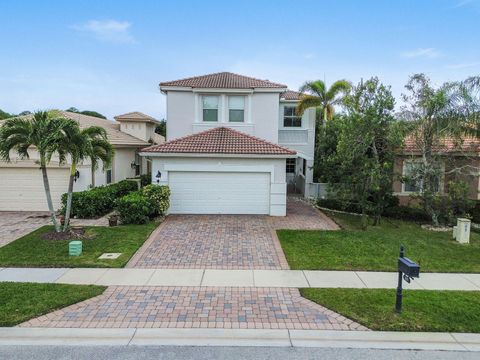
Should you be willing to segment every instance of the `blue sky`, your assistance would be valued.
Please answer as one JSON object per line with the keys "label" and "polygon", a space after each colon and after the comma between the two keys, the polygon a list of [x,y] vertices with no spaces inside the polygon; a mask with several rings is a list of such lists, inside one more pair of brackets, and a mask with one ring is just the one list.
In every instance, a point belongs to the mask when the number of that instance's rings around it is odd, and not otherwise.
{"label": "blue sky", "polygon": [[384,0],[288,1],[278,0],[234,1],[80,1],[45,1],[0,0],[0,109],[15,113],[25,110],[74,107],[102,112],[109,117],[126,112],[138,110],[162,119],[165,114],[165,98],[158,90],[158,82],[222,71],[230,71],[283,83],[296,90],[305,80],[326,79],[327,83],[343,78],[354,82],[376,75],[386,84],[390,84],[396,97],[400,95],[409,75],[424,71],[437,83],[480,74],[480,0]]}

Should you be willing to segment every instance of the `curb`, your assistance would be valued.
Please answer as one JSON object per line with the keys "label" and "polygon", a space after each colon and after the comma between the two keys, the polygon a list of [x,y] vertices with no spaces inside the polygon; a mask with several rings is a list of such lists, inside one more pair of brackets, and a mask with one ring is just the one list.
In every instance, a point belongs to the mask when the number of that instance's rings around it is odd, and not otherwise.
{"label": "curb", "polygon": [[0,328],[0,346],[13,345],[30,346],[28,345],[69,346],[83,345],[96,346],[107,345],[130,346],[240,346],[289,347],[350,348],[405,350],[480,351],[480,334],[450,333],[381,332],[332,331],[312,330],[290,330],[230,329],[170,329],[166,328],[152,329],[138,329],[134,328],[118,329],[45,328]]}

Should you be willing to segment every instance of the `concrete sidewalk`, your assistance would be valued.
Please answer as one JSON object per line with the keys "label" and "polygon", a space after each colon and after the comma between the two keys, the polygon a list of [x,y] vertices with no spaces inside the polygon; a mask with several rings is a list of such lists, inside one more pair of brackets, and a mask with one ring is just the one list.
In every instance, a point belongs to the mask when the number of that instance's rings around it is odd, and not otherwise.
{"label": "concrete sidewalk", "polygon": [[[310,287],[319,288],[395,288],[397,283],[397,273],[387,272],[337,271],[269,270],[224,270],[202,269],[132,269],[76,268],[71,269],[61,268],[5,268],[0,270],[0,281],[54,283],[81,284],[91,284],[111,286],[150,286],[225,287],[279,287],[306,288]],[[480,291],[480,274],[438,273],[425,273],[410,284],[404,282],[406,288],[415,289]]]}
{"label": "concrete sidewalk", "polygon": [[332,331],[312,330],[273,330],[217,329],[141,329],[134,328],[122,329],[88,329],[68,328],[60,329],[38,328],[0,328],[0,345],[20,345],[24,346],[33,345],[65,345],[74,346],[79,345],[108,346],[147,346],[170,345],[193,346],[247,346],[304,347],[355,348],[382,349],[444,350],[457,351],[480,351],[480,334],[448,333],[383,332]]}

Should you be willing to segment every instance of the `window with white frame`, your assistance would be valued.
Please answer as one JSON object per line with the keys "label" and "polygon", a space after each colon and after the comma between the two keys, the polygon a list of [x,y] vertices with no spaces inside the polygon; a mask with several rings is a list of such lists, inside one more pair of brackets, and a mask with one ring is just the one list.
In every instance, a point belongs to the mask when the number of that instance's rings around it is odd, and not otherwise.
{"label": "window with white frame", "polygon": [[296,159],[294,158],[289,158],[287,159],[286,160],[286,173],[295,173],[296,165]]}
{"label": "window with white frame", "polygon": [[[419,175],[421,171],[421,165],[420,161],[416,160],[405,160],[403,164],[403,175],[404,179],[403,186],[403,192],[408,193],[417,193],[423,191],[423,181],[421,180]],[[442,187],[442,178],[437,178],[434,188],[436,192],[440,191]],[[443,174],[444,170],[442,163],[440,172]]]}
{"label": "window with white frame", "polygon": [[229,116],[229,122],[244,122],[245,97],[243,96],[229,96],[228,98]]}
{"label": "window with white frame", "polygon": [[298,116],[296,112],[296,107],[294,106],[285,106],[284,109],[283,119],[283,123],[284,127],[301,127],[302,125],[301,116]]}
{"label": "window with white frame", "polygon": [[202,98],[203,110],[203,121],[206,122],[216,122],[218,121],[218,117],[219,97],[217,96],[203,96]]}

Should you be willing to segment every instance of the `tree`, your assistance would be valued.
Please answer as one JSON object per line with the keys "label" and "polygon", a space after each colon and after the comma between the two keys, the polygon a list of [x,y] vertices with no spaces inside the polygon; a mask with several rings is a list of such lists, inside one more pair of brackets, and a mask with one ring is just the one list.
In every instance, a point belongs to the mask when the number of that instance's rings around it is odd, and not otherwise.
{"label": "tree", "polygon": [[88,110],[81,111],[74,107],[71,107],[67,109],[64,111],[71,112],[81,114],[89,116],[97,117],[99,118],[106,119],[106,117],[102,114],[98,112],[94,111]]}
{"label": "tree", "polygon": [[10,162],[10,152],[15,152],[22,158],[29,158],[34,146],[39,156],[39,164],[42,175],[47,201],[49,212],[56,231],[61,231],[55,215],[55,211],[53,207],[47,171],[47,167],[54,153],[58,155],[60,164],[66,161],[66,154],[60,145],[64,142],[64,130],[72,121],[58,117],[50,116],[46,111],[40,111],[33,114],[33,119],[17,118],[6,119],[0,129],[0,158],[5,161]]}
{"label": "tree", "polygon": [[[432,86],[429,78],[422,74],[414,74],[409,80],[406,86],[407,93],[402,95],[405,104],[402,108],[402,118],[411,123],[409,138],[413,143],[419,161],[411,162],[412,167],[407,180],[416,185],[418,189],[417,196],[421,201],[425,210],[432,220],[433,226],[438,226],[440,222],[440,215],[445,206],[442,202],[441,181],[445,174],[459,174],[465,166],[458,166],[455,160],[462,152],[462,143],[466,135],[476,130],[471,123],[476,115],[470,106],[465,105],[472,100],[467,97],[472,94],[468,89],[470,82],[446,83],[437,88]],[[445,163],[449,163],[447,172]]]}
{"label": "tree", "polygon": [[345,80],[339,80],[333,83],[329,89],[322,80],[317,80],[315,81],[309,81],[302,85],[299,91],[302,93],[300,100],[297,106],[297,111],[299,114],[303,114],[305,110],[312,107],[316,107],[318,111],[322,114],[322,120],[324,128],[326,127],[326,122],[332,119],[335,111],[335,105],[341,104],[343,97],[351,90],[351,84]]}
{"label": "tree", "polygon": [[6,119],[9,118],[14,117],[14,115],[3,111],[0,108],[0,120]]}
{"label": "tree", "polygon": [[82,130],[77,122],[71,121],[71,125],[65,129],[65,137],[61,147],[66,153],[70,155],[71,161],[69,181],[64,225],[63,232],[68,229],[71,211],[73,187],[78,164],[86,159],[90,159],[92,166],[92,173],[97,169],[99,161],[101,160],[104,168],[110,166],[113,156],[114,151],[112,145],[108,142],[106,130],[102,127],[94,126],[83,129]]}
{"label": "tree", "polygon": [[363,229],[367,227],[369,213],[374,215],[374,225],[378,224],[381,216],[392,194],[393,166],[395,151],[402,142],[402,135],[397,127],[393,114],[395,101],[389,86],[383,85],[376,77],[355,86],[352,92],[344,98],[344,106],[346,113],[342,117],[336,152],[333,156],[337,166],[334,172],[330,176],[329,184],[339,199],[355,203],[361,209]]}
{"label": "tree", "polygon": [[159,134],[166,138],[166,123],[165,119],[163,119],[159,122],[161,123],[157,125],[155,129],[155,133]]}

